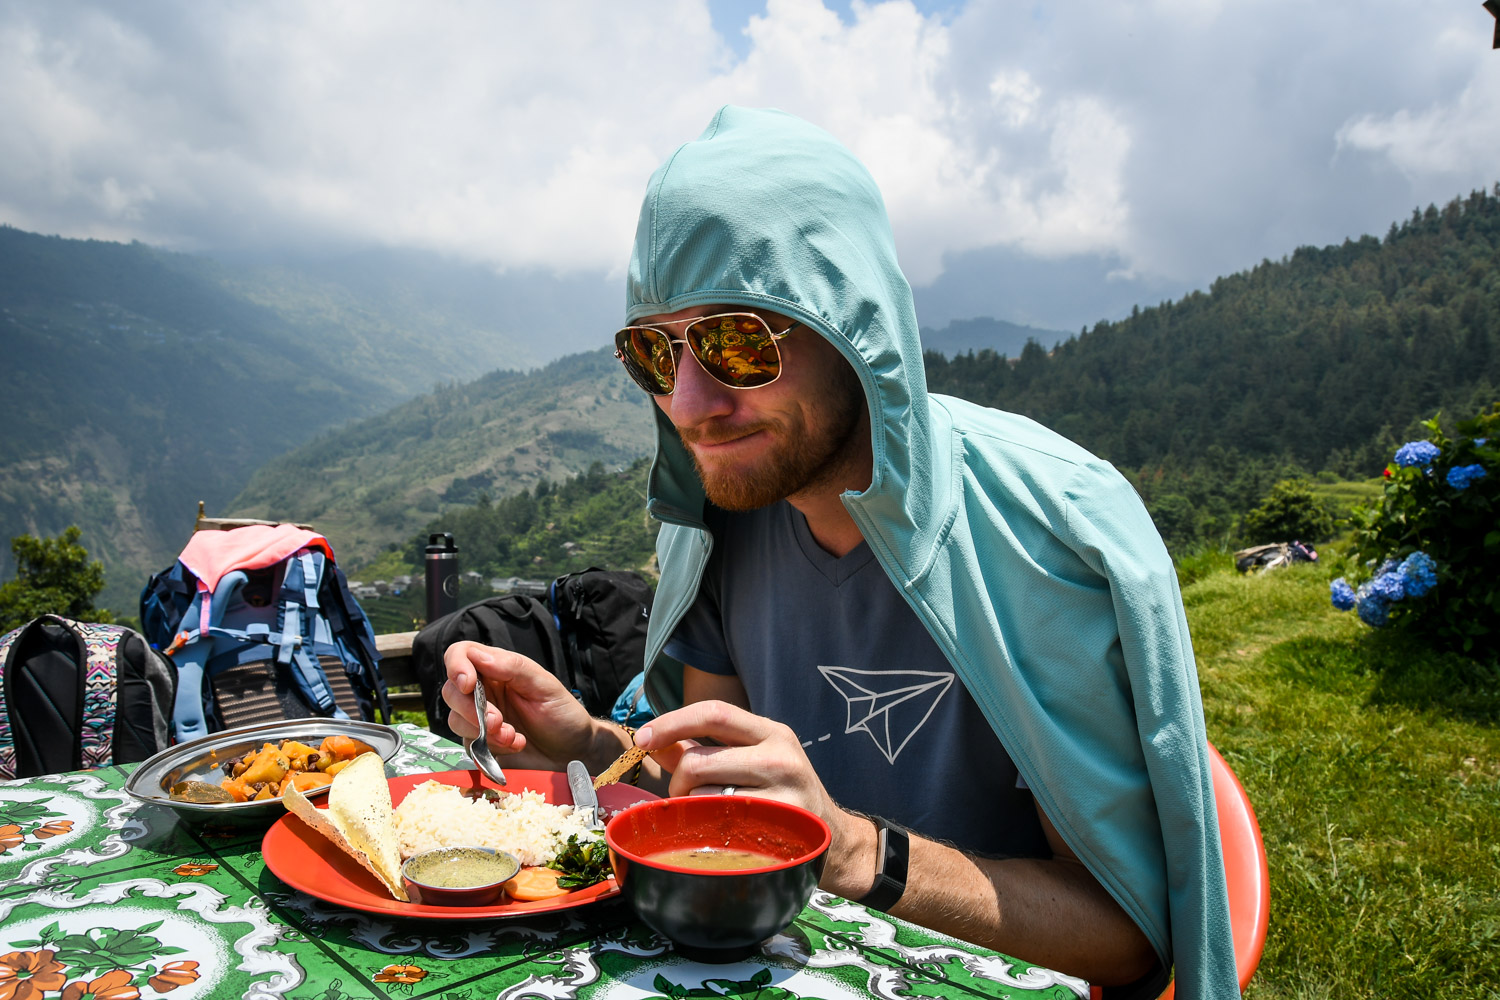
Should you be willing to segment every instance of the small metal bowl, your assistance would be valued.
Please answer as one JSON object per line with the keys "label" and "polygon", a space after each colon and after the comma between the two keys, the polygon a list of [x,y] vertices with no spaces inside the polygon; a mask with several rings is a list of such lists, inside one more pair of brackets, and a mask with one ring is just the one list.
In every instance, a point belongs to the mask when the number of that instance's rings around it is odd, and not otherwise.
{"label": "small metal bowl", "polygon": [[498,902],[504,894],[504,883],[515,877],[521,866],[515,854],[484,847],[447,847],[415,854],[404,863],[401,870],[402,880],[411,902],[426,905],[467,906],[487,906]]}
{"label": "small metal bowl", "polygon": [[[332,735],[345,735],[368,744],[387,762],[401,749],[402,737],[394,728],[373,722],[318,717],[288,720],[221,731],[187,743],[171,746],[138,765],[125,785],[125,791],[139,801],[173,809],[181,819],[196,826],[207,825],[233,827],[270,824],[287,810],[280,798],[249,802],[205,803],[175,800],[169,795],[173,785],[186,780],[217,784],[223,778],[222,763],[258,749],[265,743],[289,739],[315,744]],[[310,799],[326,793],[327,785],[305,793]]]}

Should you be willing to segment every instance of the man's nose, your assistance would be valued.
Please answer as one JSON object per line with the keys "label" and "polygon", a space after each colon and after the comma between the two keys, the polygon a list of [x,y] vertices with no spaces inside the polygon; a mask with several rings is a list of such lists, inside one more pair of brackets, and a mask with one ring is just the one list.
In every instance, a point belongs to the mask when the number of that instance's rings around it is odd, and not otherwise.
{"label": "man's nose", "polygon": [[708,374],[700,362],[685,349],[676,361],[676,375],[674,389],[670,396],[657,398],[662,399],[669,417],[677,427],[690,427],[706,421],[728,415],[734,408],[733,390]]}

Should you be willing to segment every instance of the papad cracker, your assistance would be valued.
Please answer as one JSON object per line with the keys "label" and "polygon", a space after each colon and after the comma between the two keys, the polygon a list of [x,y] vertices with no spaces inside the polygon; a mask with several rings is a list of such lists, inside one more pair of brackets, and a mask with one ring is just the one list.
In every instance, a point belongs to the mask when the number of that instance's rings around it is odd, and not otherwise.
{"label": "papad cracker", "polygon": [[397,900],[409,901],[400,879],[401,866],[393,809],[383,761],[377,753],[365,753],[351,761],[331,782],[328,793],[328,808],[320,810],[292,785],[282,797],[288,809],[309,826],[351,857],[379,880]]}
{"label": "papad cracker", "polygon": [[632,745],[604,771],[594,779],[593,786],[596,790],[610,784],[617,782],[628,772],[639,764],[647,756],[648,751],[636,745]]}

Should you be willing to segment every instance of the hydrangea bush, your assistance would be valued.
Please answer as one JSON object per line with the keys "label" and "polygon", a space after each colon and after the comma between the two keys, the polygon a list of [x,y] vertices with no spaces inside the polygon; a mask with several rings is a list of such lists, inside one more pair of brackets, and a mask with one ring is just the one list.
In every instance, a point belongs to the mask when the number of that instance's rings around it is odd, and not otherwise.
{"label": "hydrangea bush", "polygon": [[1424,423],[1430,438],[1403,444],[1385,470],[1384,496],[1372,506],[1357,508],[1352,514],[1355,556],[1368,573],[1332,581],[1331,598],[1335,608],[1355,611],[1363,622],[1374,627],[1396,626],[1421,634],[1439,646],[1490,661],[1500,657],[1500,447],[1500,402],[1474,418],[1457,424],[1454,437],[1446,436],[1436,418]]}

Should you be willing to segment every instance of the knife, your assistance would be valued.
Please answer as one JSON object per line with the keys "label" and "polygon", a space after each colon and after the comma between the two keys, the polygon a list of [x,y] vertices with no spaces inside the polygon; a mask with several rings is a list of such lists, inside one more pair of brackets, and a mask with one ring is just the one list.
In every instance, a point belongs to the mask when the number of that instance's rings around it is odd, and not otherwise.
{"label": "knife", "polygon": [[578,760],[572,760],[567,766],[568,783],[572,793],[574,808],[581,811],[588,829],[592,831],[601,830],[603,826],[598,817],[599,813],[598,799],[590,776],[584,764]]}

